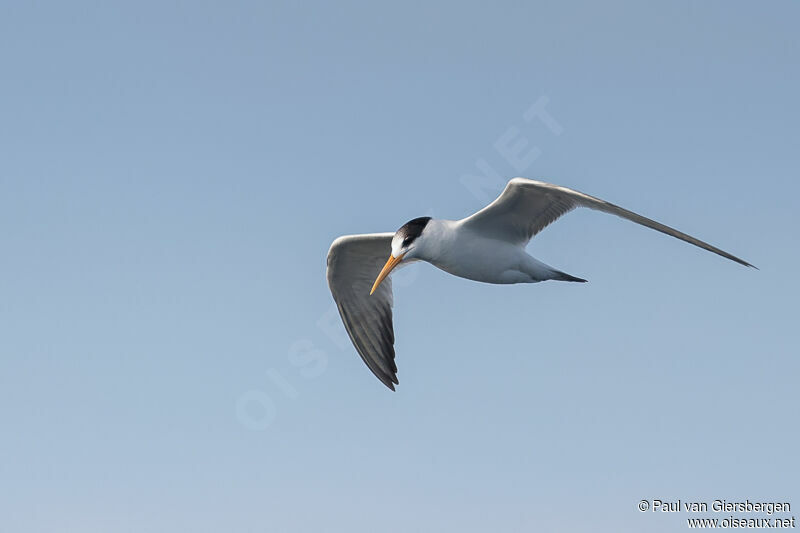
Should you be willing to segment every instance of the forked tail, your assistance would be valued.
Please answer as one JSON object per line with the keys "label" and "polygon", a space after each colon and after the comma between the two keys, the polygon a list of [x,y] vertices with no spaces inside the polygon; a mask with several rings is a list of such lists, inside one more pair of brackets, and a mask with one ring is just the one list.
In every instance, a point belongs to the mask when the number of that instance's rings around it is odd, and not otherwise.
{"label": "forked tail", "polygon": [[567,274],[563,272],[559,271],[554,271],[554,277],[550,278],[558,281],[579,282],[583,283],[587,282],[587,280]]}

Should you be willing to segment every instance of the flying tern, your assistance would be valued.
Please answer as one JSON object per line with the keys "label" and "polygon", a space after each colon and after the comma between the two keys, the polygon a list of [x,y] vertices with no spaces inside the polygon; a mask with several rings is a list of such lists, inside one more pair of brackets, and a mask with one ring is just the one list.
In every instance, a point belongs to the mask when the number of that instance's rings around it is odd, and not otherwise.
{"label": "flying tern", "polygon": [[621,217],[682,240],[748,267],[753,265],[705,242],[660,223],[595,197],[564,187],[523,178],[513,178],[497,199],[479,211],[461,220],[440,220],[429,217],[414,218],[395,232],[341,236],[333,242],[327,256],[327,277],[329,286],[348,335],[362,359],[379,380],[393,391],[397,382],[392,315],[393,297],[390,273],[399,265],[417,261],[425,261],[455,276],[482,282],[498,284],[533,283],[548,280],[583,282],[587,281],[563,272],[532,257],[525,250],[527,243],[544,228],[566,213],[578,207],[585,207]]}

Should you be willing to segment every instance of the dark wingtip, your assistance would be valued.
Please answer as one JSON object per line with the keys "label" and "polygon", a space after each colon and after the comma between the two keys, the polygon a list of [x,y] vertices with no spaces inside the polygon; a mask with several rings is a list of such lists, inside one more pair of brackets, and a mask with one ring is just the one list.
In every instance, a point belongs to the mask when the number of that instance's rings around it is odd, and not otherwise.
{"label": "dark wingtip", "polygon": [[752,264],[740,258],[724,252],[719,254],[728,259],[747,267],[752,268],[759,270],[759,268]]}
{"label": "dark wingtip", "polygon": [[396,374],[393,374],[375,373],[376,377],[389,389],[394,392],[395,390],[395,385],[399,384]]}
{"label": "dark wingtip", "polygon": [[733,258],[734,261],[746,267],[752,268],[757,270],[761,270],[759,268],[754,265],[743,260],[738,258]]}

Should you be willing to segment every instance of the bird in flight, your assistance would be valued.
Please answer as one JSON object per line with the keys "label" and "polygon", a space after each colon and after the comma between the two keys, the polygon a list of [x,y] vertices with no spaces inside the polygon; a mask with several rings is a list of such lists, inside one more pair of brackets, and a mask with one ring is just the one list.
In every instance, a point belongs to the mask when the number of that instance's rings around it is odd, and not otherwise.
{"label": "bird in flight", "polygon": [[498,284],[533,283],[548,280],[581,282],[585,280],[560,271],[530,256],[525,250],[527,243],[544,228],[566,213],[578,207],[585,207],[621,217],[682,240],[748,267],[756,268],[747,262],[705,242],[648,218],[605,201],[568,188],[523,178],[515,178],[510,180],[498,199],[465,219],[454,221],[420,217],[407,222],[394,233],[382,233],[341,236],[333,242],[327,256],[327,277],[329,286],[348,335],[362,359],[379,380],[393,391],[397,383],[392,316],[393,297],[390,274],[397,266],[417,261],[425,261],[455,276],[482,282]]}

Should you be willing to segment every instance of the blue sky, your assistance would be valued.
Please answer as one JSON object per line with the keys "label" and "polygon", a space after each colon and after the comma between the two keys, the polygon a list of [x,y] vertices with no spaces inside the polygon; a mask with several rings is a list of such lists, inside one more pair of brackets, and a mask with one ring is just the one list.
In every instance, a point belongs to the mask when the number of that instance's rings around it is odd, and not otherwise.
{"label": "blue sky", "polygon": [[[787,500],[799,506],[797,300],[800,86],[796,3],[696,2],[401,3],[129,2],[7,3],[0,18],[0,242],[3,257],[0,308],[0,530],[17,532],[620,531],[682,531],[688,514],[639,513],[639,500]],[[590,283],[489,286],[451,277],[427,265],[411,267],[396,277],[395,316],[400,387],[392,394],[373,377],[341,335],[325,280],[325,257],[331,240],[342,234],[393,230],[417,215],[460,218],[479,208],[500,189],[484,176],[478,189],[464,185],[487,172],[501,182],[519,174],[577,188],[687,231],[757,265],[750,270],[631,223],[589,211],[572,213],[534,239],[531,254]],[[525,142],[523,162],[502,154],[507,143]],[[538,101],[553,120],[526,119],[525,112]]]}

